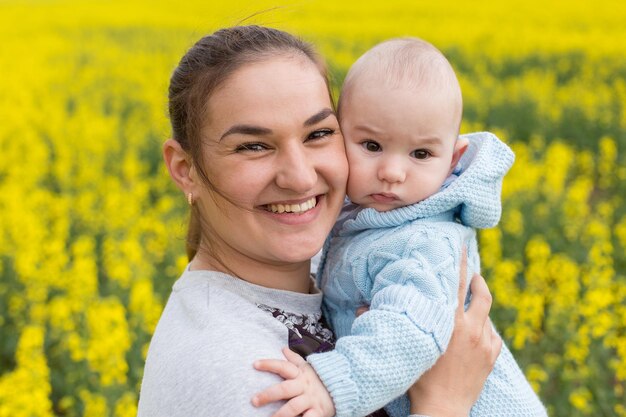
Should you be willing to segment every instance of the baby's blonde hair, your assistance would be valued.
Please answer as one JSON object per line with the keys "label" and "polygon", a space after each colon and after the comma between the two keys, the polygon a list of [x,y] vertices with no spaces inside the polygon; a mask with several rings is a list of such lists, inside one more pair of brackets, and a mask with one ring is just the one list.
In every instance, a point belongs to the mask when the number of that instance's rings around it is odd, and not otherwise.
{"label": "baby's blonde hair", "polygon": [[362,55],[351,67],[344,81],[338,107],[341,113],[341,104],[349,94],[354,87],[368,81],[383,84],[391,89],[398,88],[405,88],[417,90],[426,86],[433,86],[447,92],[451,93],[451,98],[459,103],[459,124],[462,110],[462,99],[460,87],[453,68],[444,55],[433,45],[421,39],[412,37],[390,39],[378,44]]}

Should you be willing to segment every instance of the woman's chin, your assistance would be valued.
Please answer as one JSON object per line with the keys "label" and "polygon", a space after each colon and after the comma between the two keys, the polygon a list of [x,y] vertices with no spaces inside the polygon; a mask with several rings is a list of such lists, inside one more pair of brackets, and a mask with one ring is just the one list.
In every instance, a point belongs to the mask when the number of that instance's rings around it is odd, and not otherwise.
{"label": "woman's chin", "polygon": [[321,249],[323,244],[323,241],[318,243],[316,242],[309,245],[291,245],[291,247],[285,247],[286,250],[282,250],[280,254],[277,254],[281,262],[288,264],[297,264],[310,261]]}
{"label": "woman's chin", "polygon": [[312,250],[310,251],[306,251],[294,253],[289,256],[288,259],[284,259],[282,260],[286,263],[298,264],[301,263],[308,262],[320,251],[318,250]]}

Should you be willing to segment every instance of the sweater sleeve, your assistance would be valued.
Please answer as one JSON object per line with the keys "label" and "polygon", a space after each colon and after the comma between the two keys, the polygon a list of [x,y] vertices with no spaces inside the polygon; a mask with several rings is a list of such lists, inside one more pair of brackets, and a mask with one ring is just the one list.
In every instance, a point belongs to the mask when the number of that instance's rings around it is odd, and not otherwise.
{"label": "sweater sleeve", "polygon": [[450,247],[443,241],[429,243],[429,252],[438,254],[436,263],[426,257],[421,250],[410,251],[401,256],[377,252],[369,257],[365,272],[375,278],[363,288],[371,295],[370,310],[356,319],[353,324],[350,335],[339,339],[334,351],[309,356],[308,360],[312,365],[329,391],[335,404],[337,417],[358,416],[365,415],[385,405],[405,392],[419,376],[431,367],[447,347],[454,324],[454,310],[456,306],[456,285],[459,273],[455,255],[450,255]]}

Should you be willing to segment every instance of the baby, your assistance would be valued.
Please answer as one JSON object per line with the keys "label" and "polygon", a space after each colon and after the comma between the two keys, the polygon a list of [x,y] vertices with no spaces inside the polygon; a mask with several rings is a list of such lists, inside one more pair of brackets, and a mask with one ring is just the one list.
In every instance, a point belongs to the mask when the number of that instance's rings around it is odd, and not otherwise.
{"label": "baby", "polygon": [[[308,363],[282,383],[282,399],[288,400],[279,415],[312,415],[363,416],[383,406],[391,417],[406,417],[409,413],[409,403],[404,393],[445,351],[452,333],[459,281],[462,247],[467,248],[469,277],[481,268],[474,228],[488,228],[497,225],[501,211],[500,196],[503,177],[513,163],[514,156],[510,149],[492,134],[482,133],[459,136],[462,111],[462,96],[456,76],[448,61],[435,47],[420,39],[406,38],[383,42],[367,52],[352,66],[345,80],[339,104],[339,114],[350,170],[347,191],[351,204],[346,206],[326,243],[318,272],[318,282],[325,295],[324,311],[339,339],[333,351],[307,356]],[[503,349],[472,411],[471,416],[546,416],[546,411],[507,348]],[[284,375],[288,373],[265,366],[262,360],[256,367]],[[356,318],[355,311],[361,305],[369,305],[369,311]],[[274,386],[267,392],[278,392]]]}

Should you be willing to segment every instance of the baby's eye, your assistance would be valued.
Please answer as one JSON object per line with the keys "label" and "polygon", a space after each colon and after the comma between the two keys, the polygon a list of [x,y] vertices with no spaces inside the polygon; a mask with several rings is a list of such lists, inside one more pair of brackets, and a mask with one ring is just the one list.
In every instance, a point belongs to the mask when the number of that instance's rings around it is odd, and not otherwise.
{"label": "baby's eye", "polygon": [[372,152],[378,152],[382,150],[381,146],[376,142],[371,140],[366,140],[361,143],[361,144],[367,151]]}
{"label": "baby's eye", "polygon": [[417,149],[419,150],[414,150],[411,154],[411,156],[417,159],[422,159],[420,160],[428,159],[431,155],[431,154],[428,150],[422,149]]}
{"label": "baby's eye", "polygon": [[251,143],[244,143],[237,146],[235,150],[237,152],[247,152],[245,151],[254,152],[258,152],[263,151],[268,149],[267,145],[266,145],[262,143],[257,143],[253,142]]}

